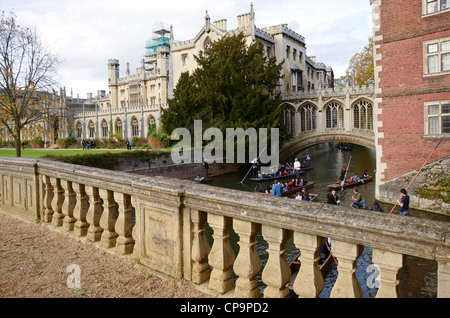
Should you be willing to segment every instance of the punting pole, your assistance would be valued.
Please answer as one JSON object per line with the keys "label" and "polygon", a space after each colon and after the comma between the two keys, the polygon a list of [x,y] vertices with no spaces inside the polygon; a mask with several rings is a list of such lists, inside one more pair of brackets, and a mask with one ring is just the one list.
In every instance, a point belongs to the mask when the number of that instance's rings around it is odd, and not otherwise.
{"label": "punting pole", "polygon": [[[243,184],[243,180],[244,181],[251,170],[252,168],[253,170],[253,166],[251,166],[244,178],[241,180],[242,181],[238,183]],[[257,158],[258,160],[259,158],[260,157],[262,153],[265,149],[267,146],[268,145],[266,145],[261,152]]]}
{"label": "punting pole", "polygon": [[344,179],[341,184],[341,203],[342,201],[342,194],[344,186],[344,185],[348,171],[349,167],[352,157],[353,156],[350,156],[348,164],[345,175],[344,174]]}
{"label": "punting pole", "polygon": [[[440,140],[439,142],[428,157],[425,161],[422,166],[419,170],[418,172],[410,183],[406,189],[407,190],[408,190],[425,165],[426,165],[427,162],[433,154],[441,142]],[[391,214],[396,207],[398,203],[398,200],[392,209],[389,214]]]}

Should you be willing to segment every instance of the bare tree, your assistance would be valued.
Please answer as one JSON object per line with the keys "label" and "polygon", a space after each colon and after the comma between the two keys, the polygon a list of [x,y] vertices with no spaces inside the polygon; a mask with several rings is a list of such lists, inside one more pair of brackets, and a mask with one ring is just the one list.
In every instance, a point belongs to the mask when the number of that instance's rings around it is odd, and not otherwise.
{"label": "bare tree", "polygon": [[38,39],[36,31],[18,24],[14,12],[7,15],[1,10],[0,18],[1,22],[0,27],[0,124],[6,127],[9,134],[14,138],[17,158],[21,156],[21,132],[24,127],[32,123],[43,120],[49,109],[43,105],[48,105],[52,90],[56,82],[57,70],[60,65],[58,58],[46,51]]}

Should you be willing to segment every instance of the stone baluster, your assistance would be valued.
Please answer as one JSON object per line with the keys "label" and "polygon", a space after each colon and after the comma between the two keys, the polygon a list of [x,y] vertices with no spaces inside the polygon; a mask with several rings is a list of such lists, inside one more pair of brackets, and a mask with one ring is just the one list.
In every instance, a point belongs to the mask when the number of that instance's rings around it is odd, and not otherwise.
{"label": "stone baluster", "polygon": [[401,254],[383,250],[373,248],[372,253],[372,261],[374,265],[378,267],[379,283],[380,283],[376,298],[398,298],[398,293],[397,286],[399,282],[397,278],[398,272],[403,265],[403,255]]}
{"label": "stone baluster", "polygon": [[63,188],[65,197],[63,203],[62,208],[62,212],[64,215],[63,224],[62,228],[66,231],[72,231],[74,228],[74,224],[76,220],[73,215],[74,208],[76,204],[76,195],[72,187],[72,182],[62,179],[61,182],[61,187]]}
{"label": "stone baluster", "polygon": [[438,286],[437,287],[437,297],[440,298],[450,298],[450,263],[448,257],[441,259],[439,256],[438,261],[437,277],[438,283],[437,281]]}
{"label": "stone baluster", "polygon": [[99,190],[97,187],[89,186],[85,186],[86,193],[89,198],[89,208],[86,215],[86,219],[89,224],[87,235],[87,240],[94,242],[100,241],[103,230],[99,224],[102,213],[100,196],[99,195]]}
{"label": "stone baluster", "polygon": [[192,281],[197,284],[200,284],[206,281],[210,278],[211,269],[208,263],[208,256],[210,251],[210,247],[207,241],[205,233],[205,226],[207,218],[206,212],[202,212],[197,210],[191,210],[191,219],[193,226],[193,239],[191,255],[192,261]]}
{"label": "stone baluster", "polygon": [[262,235],[269,245],[267,250],[268,252],[268,260],[262,274],[262,280],[267,286],[264,291],[264,298],[285,298],[289,296],[289,290],[286,284],[291,280],[291,272],[288,264],[286,260],[285,249],[286,242],[292,234],[292,232],[288,230],[262,225]]}
{"label": "stone baluster", "polygon": [[333,240],[331,244],[332,253],[338,262],[338,276],[330,295],[331,298],[362,298],[362,291],[356,276],[356,260],[360,255],[363,247],[356,244]]}
{"label": "stone baluster", "polygon": [[115,226],[115,232],[119,235],[116,241],[116,253],[123,255],[132,253],[133,251],[135,242],[132,236],[132,230],[135,223],[132,217],[131,195],[115,192],[114,193],[114,200],[118,203],[119,207],[119,214]]}
{"label": "stone baluster", "polygon": [[116,244],[116,240],[118,235],[115,231],[115,225],[117,220],[116,203],[114,199],[114,192],[107,190],[99,189],[99,195],[103,198],[104,202],[103,205],[104,209],[100,219],[100,225],[103,230],[101,237],[101,246],[107,248],[114,247]]}
{"label": "stone baluster", "polygon": [[300,262],[301,260],[301,265],[293,286],[296,294],[301,298],[317,298],[324,287],[324,279],[318,263],[320,258],[319,255],[319,251],[324,243],[324,238],[313,235],[295,232],[294,237],[294,244],[301,251]]}
{"label": "stone baluster", "polygon": [[235,258],[230,242],[229,235],[233,220],[230,218],[218,215],[208,214],[208,222],[214,232],[213,235],[214,240],[213,245],[209,254],[209,263],[213,268],[210,276],[209,285],[210,289],[219,293],[223,294],[234,288],[233,274],[231,268],[234,262]]}
{"label": "stone baluster", "polygon": [[89,206],[84,184],[79,184],[79,183],[74,186],[74,190],[76,194],[76,204],[73,215],[76,220],[74,227],[74,231],[75,235],[80,237],[86,235],[88,230],[89,225],[86,220],[86,216]]}
{"label": "stone baluster", "polygon": [[245,221],[238,220],[234,219],[233,222],[233,227],[235,231],[239,236],[239,252],[233,267],[235,272],[239,277],[236,282],[234,297],[237,298],[258,298],[262,296],[259,289],[259,284],[256,276],[259,272],[261,267],[261,261],[256,250],[256,236],[261,229],[261,225]]}
{"label": "stone baluster", "polygon": [[56,200],[52,200],[54,213],[52,217],[52,224],[56,227],[61,227],[63,224],[64,215],[62,212],[62,208],[65,197],[64,196],[64,190],[61,185],[61,180],[53,177],[51,177],[50,180],[54,190],[53,191],[56,198]]}
{"label": "stone baluster", "polygon": [[43,176],[43,191],[44,189],[43,198],[43,204],[44,208],[43,219],[44,222],[49,223],[52,221],[52,217],[54,213],[52,206],[52,201],[54,197],[54,189],[51,183],[50,178],[49,176]]}

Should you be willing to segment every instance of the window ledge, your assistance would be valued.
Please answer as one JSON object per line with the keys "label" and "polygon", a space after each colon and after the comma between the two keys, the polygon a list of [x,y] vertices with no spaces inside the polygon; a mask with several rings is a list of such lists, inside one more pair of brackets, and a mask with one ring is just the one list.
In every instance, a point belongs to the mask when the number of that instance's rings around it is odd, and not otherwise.
{"label": "window ledge", "polygon": [[450,8],[448,8],[443,10],[439,10],[437,11],[432,13],[428,13],[422,14],[421,18],[425,18],[437,15],[448,12],[450,12]]}

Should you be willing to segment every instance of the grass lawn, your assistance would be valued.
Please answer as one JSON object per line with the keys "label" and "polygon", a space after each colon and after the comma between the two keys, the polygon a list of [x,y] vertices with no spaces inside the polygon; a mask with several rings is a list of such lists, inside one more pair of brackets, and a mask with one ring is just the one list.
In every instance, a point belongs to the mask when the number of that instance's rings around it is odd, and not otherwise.
{"label": "grass lawn", "polygon": [[[26,149],[22,151],[22,157],[37,158],[43,157],[48,154],[55,155],[70,156],[88,154],[97,154],[111,152],[126,152],[126,149],[94,149],[90,150],[74,149]],[[16,153],[15,154],[15,149],[0,148],[0,157],[15,157]]]}

